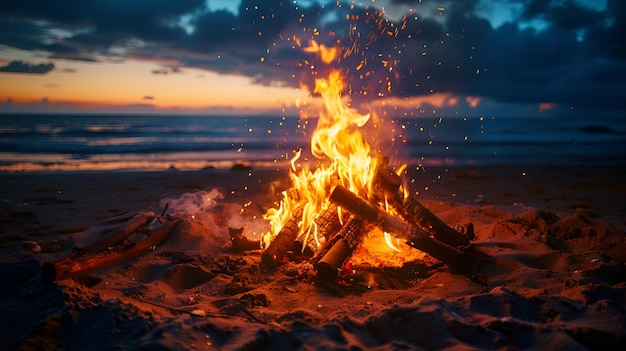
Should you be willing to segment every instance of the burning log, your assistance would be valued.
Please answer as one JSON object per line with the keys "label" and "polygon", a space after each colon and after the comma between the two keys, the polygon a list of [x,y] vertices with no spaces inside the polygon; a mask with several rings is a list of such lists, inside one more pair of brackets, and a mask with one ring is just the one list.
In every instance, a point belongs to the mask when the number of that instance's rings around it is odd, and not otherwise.
{"label": "burning log", "polygon": [[288,252],[293,249],[293,243],[297,238],[299,230],[299,223],[301,220],[303,211],[302,207],[297,207],[292,213],[290,219],[285,224],[262,255],[262,263],[266,266],[272,269],[276,268],[281,262]]}
{"label": "burning log", "polygon": [[464,247],[470,245],[470,238],[460,233],[446,224],[438,217],[425,207],[416,199],[410,196],[403,201],[403,207],[406,213],[413,219],[414,223],[424,231],[431,235],[436,239],[449,245],[455,247]]}
{"label": "burning log", "polygon": [[456,248],[432,238],[424,231],[416,227],[405,222],[401,219],[385,212],[379,209],[342,186],[337,186],[331,193],[330,200],[366,221],[374,224],[383,230],[398,237],[405,239],[409,245],[427,253],[440,261],[454,266],[458,268],[462,268],[467,258],[464,253]]}
{"label": "burning log", "polygon": [[398,175],[388,170],[385,166],[378,169],[376,175],[377,183],[381,189],[387,196],[389,200],[389,204],[400,213],[401,217],[411,224],[418,227],[436,239],[449,245],[456,247],[464,247],[470,245],[470,238],[450,227],[413,197],[406,197],[403,202],[399,197],[398,190],[401,184],[401,180]]}
{"label": "burning log", "polygon": [[[342,226],[339,219],[338,212],[338,205],[331,203],[327,209],[323,210],[319,216],[314,221],[316,226],[317,238],[322,238],[328,240],[340,230]],[[301,254],[307,257],[313,257],[318,251],[318,247],[315,236],[308,233],[306,233],[299,236],[294,243],[293,249],[294,253]]]}
{"label": "burning log", "polygon": [[362,242],[365,236],[364,223],[361,219],[353,215],[348,220],[338,233],[325,245],[328,249],[315,265],[315,269],[319,278],[331,281],[336,279],[340,270],[352,255],[356,249]]}
{"label": "burning log", "polygon": [[133,258],[158,245],[167,238],[175,226],[180,220],[170,220],[151,230],[146,231],[145,238],[129,245],[123,247],[116,251],[107,250],[97,253],[85,253],[78,251],[70,254],[54,262],[45,262],[42,269],[42,281],[48,283],[58,280],[63,280],[75,276],[95,271],[121,263],[129,259]]}

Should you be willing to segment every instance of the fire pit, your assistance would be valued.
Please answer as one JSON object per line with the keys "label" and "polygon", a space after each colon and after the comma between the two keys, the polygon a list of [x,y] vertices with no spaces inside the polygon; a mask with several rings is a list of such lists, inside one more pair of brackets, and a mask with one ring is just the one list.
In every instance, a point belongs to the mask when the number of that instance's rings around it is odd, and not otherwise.
{"label": "fire pit", "polygon": [[[320,94],[324,103],[316,127],[311,136],[310,153],[315,162],[300,163],[303,150],[298,150],[291,162],[290,176],[293,186],[285,192],[279,206],[268,211],[264,217],[271,223],[271,230],[263,239],[265,249],[262,261],[268,268],[276,268],[289,255],[310,257],[319,278],[333,280],[353,253],[371,233],[384,236],[389,248],[395,251],[398,240],[404,240],[408,245],[425,252],[442,262],[462,268],[469,258],[461,249],[469,247],[471,237],[452,229],[429,211],[410,195],[408,184],[401,178],[407,166],[399,162],[393,167],[389,158],[384,155],[384,122],[369,114],[361,114],[351,108],[342,96],[344,85],[341,73],[332,69],[328,76],[316,79],[315,92]],[[313,43],[307,50],[319,54],[323,62],[332,62],[339,51]]]}

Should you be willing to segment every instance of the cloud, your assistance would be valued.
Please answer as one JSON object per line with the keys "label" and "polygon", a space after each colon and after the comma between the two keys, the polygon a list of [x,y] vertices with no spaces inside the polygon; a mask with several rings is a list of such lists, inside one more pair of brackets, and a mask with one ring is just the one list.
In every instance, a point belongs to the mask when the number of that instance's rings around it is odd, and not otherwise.
{"label": "cloud", "polygon": [[[500,7],[520,10],[511,12],[514,16],[495,25],[485,17],[483,9],[497,2],[447,0],[419,3],[403,0],[381,0],[363,7],[352,2],[328,2],[324,5],[314,1],[301,5],[282,0],[242,0],[236,12],[209,9],[203,0],[168,1],[140,0],[130,2],[66,0],[56,2],[34,1],[7,1],[0,3],[0,44],[10,48],[43,53],[51,59],[64,59],[85,61],[138,59],[174,63],[152,72],[156,74],[170,74],[187,67],[247,76],[256,84],[299,86],[303,83],[312,88],[314,73],[320,74],[321,63],[301,49],[312,39],[324,44],[341,46],[345,53],[334,65],[343,69],[351,92],[366,93],[366,99],[442,94],[480,97],[507,103],[539,103],[548,101],[562,105],[607,108],[626,108],[622,93],[626,87],[626,47],[621,42],[626,36],[626,8],[620,0],[608,0],[605,10],[587,8],[578,1],[498,0]],[[390,16],[379,11],[384,4]]]}
{"label": "cloud", "polygon": [[167,75],[171,73],[181,73],[181,71],[180,67],[172,66],[164,66],[163,68],[151,70],[153,74],[162,75]]}
{"label": "cloud", "polygon": [[149,95],[145,95],[147,96],[143,96],[142,100],[154,100],[155,98],[156,97]]}
{"label": "cloud", "polygon": [[52,63],[34,65],[23,61],[12,61],[7,65],[0,68],[0,72],[15,73],[40,74],[45,74],[49,72],[55,68],[54,64]]}

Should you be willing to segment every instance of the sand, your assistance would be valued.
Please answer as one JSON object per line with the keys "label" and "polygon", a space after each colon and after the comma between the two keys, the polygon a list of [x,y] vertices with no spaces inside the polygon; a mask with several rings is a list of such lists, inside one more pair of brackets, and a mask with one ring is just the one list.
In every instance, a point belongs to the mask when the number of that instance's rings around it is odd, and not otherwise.
{"label": "sand", "polygon": [[[403,254],[378,254],[369,244],[360,249],[336,282],[319,281],[307,261],[289,261],[273,272],[260,265],[261,250],[231,253],[228,229],[246,225],[245,234],[253,240],[266,224],[260,217],[268,207],[274,206],[286,184],[285,170],[223,170],[144,172],[0,173],[0,345],[7,350],[110,349],[334,350],[493,349],[553,350],[622,349],[626,346],[626,235],[625,167],[564,167],[478,166],[438,168],[410,171],[416,197],[448,225],[473,223],[475,231],[474,249],[483,255],[464,272],[442,264],[420,252],[419,259],[405,259],[417,250],[403,246]],[[161,213],[168,202],[168,212],[183,219],[164,242],[144,254],[111,267],[51,283],[42,283],[42,265],[69,255],[74,247],[87,247],[106,229],[118,225],[107,221],[143,210]],[[199,192],[214,199],[203,210],[215,215],[191,218],[193,199]]]}

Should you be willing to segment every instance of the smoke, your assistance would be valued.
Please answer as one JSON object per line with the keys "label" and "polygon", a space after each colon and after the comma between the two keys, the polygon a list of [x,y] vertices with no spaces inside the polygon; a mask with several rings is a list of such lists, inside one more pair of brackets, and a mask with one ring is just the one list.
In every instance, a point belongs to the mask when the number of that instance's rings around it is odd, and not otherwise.
{"label": "smoke", "polygon": [[230,236],[228,232],[228,228],[240,228],[244,227],[246,236],[251,237],[255,235],[259,236],[262,232],[267,231],[268,224],[256,215],[249,215],[244,206],[246,205],[226,201],[227,195],[227,190],[222,187],[216,187],[210,190],[199,190],[186,193],[176,198],[165,198],[160,201],[160,206],[164,209],[167,205],[167,210],[166,214],[202,224],[207,230],[215,236],[225,241],[230,240]]}

